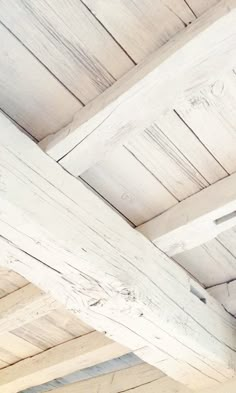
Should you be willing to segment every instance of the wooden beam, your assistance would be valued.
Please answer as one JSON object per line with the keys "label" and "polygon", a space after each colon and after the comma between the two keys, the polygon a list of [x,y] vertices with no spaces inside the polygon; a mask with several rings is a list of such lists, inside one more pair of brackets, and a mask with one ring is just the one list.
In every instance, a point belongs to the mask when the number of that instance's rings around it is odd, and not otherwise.
{"label": "wooden beam", "polygon": [[32,284],[29,284],[24,287],[0,299],[0,333],[1,335],[7,332],[11,331],[20,327],[23,325],[41,317],[45,315],[59,307],[59,303],[58,303],[50,296],[41,290],[36,287]]}
{"label": "wooden beam", "polygon": [[48,137],[39,144],[50,156],[57,160],[71,173],[77,176],[81,174],[115,148],[126,141],[129,137],[151,125],[163,111],[172,106],[178,96],[186,90],[210,80],[220,71],[231,68],[234,59],[235,47],[234,34],[236,13],[235,8],[236,0],[221,1],[222,2],[176,36],[144,62],[133,69],[104,93],[79,111],[71,123],[53,136]]}
{"label": "wooden beam", "polygon": [[147,393],[165,392],[191,393],[190,389],[185,387],[179,383],[167,377],[158,370],[146,364],[141,364],[136,366],[97,377],[67,385],[52,390],[52,393],[75,393],[79,392],[88,393],[96,393],[100,391],[103,393],[118,393],[122,392]]}
{"label": "wooden beam", "polygon": [[0,117],[0,228],[1,264],[18,272],[39,287],[45,290],[79,316],[82,320],[100,331],[105,331],[107,335],[133,351],[146,347],[150,349],[150,354],[146,353],[145,360],[153,364],[174,378],[195,388],[222,383],[235,374],[236,366],[235,343],[236,322],[209,294],[189,277],[181,268],[126,222],[81,182],[66,172],[5,118]]}
{"label": "wooden beam", "polygon": [[186,199],[155,218],[138,227],[138,230],[154,243],[154,244],[168,255],[172,256],[200,245],[214,238],[222,232],[236,225],[236,174],[233,174]]}
{"label": "wooden beam", "polygon": [[14,393],[33,386],[39,385],[78,370],[98,364],[102,361],[106,361],[123,355],[129,352],[128,349],[110,340],[99,332],[93,332],[59,345],[34,356],[21,361],[0,371],[0,389],[5,393]]}

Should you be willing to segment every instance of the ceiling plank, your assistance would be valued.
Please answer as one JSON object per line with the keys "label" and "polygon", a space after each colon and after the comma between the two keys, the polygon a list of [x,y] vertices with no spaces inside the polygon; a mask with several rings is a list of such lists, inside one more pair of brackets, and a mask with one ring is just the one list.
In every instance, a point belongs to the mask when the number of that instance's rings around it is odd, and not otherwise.
{"label": "ceiling plank", "polygon": [[85,322],[134,351],[144,347],[150,347],[151,358],[146,354],[145,360],[153,363],[163,371],[178,380],[196,388],[223,382],[235,374],[236,365],[235,320],[175,263],[159,250],[146,238],[126,222],[81,182],[69,174],[42,151],[5,118],[1,116],[0,149],[0,160],[1,182],[0,200],[1,264],[18,272],[39,287],[50,293]]}
{"label": "ceiling plank", "polygon": [[236,225],[236,174],[232,174],[190,197],[169,209],[165,212],[144,224],[138,227],[141,232],[164,252],[171,256],[175,255],[200,245],[214,238],[224,231],[231,228]]}
{"label": "ceiling plank", "polygon": [[220,3],[214,10],[204,15],[156,52],[148,59],[133,69],[96,99],[80,110],[71,123],[53,136],[50,136],[42,141],[40,145],[47,153],[57,160],[71,173],[78,176],[101,159],[113,149],[124,142],[134,133],[141,131],[152,124],[162,112],[173,105],[176,100],[185,90],[195,85],[199,85],[212,78],[220,71],[232,68],[232,60],[235,49],[233,31],[235,27],[235,0],[229,0]]}
{"label": "ceiling plank", "polygon": [[36,287],[32,284],[29,284],[24,287],[0,299],[0,313],[1,317],[0,322],[0,333],[1,335],[8,332],[18,328],[27,323],[31,322],[36,319],[40,318],[45,315],[59,307],[59,303],[58,303],[50,296],[41,290]]}
{"label": "ceiling plank", "polygon": [[32,357],[23,360],[0,371],[0,387],[4,393],[14,393],[33,386],[39,385],[57,378],[68,374],[80,369],[92,366],[101,362],[101,360],[106,361],[125,354],[129,352],[128,349],[110,340],[100,333],[93,332],[59,345]]}

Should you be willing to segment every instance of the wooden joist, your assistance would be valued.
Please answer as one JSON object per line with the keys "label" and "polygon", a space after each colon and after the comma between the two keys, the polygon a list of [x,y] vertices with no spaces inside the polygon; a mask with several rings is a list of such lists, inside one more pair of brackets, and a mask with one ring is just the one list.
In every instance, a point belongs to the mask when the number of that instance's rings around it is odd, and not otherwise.
{"label": "wooden joist", "polygon": [[50,136],[41,142],[41,147],[51,156],[58,161],[71,173],[77,176],[81,174],[115,148],[126,141],[129,137],[151,125],[163,111],[172,107],[178,97],[182,95],[186,89],[190,90],[195,86],[199,86],[215,77],[219,71],[232,68],[232,60],[235,56],[235,41],[232,32],[235,28],[236,13],[235,8],[236,0],[228,0],[220,3],[212,10],[205,14],[186,29],[175,37],[141,64],[134,68],[104,93],[79,111],[71,123],[53,136]]}
{"label": "wooden joist", "polygon": [[236,369],[235,341],[236,323],[208,293],[190,278],[177,264],[172,261],[141,234],[130,226],[95,194],[46,155],[30,140],[5,118],[1,116],[0,139],[0,170],[1,176],[0,199],[0,230],[1,264],[18,272],[39,287],[48,292],[87,323],[133,351],[146,347],[147,351],[143,356],[144,360],[153,364],[172,377],[194,388],[198,388],[221,383],[232,377]]}
{"label": "wooden joist", "polygon": [[59,303],[56,302],[52,297],[48,295],[44,292],[36,287],[32,284],[29,284],[24,287],[0,299],[0,335],[18,328],[25,324],[29,323],[45,315],[59,307]]}
{"label": "wooden joist", "polygon": [[232,174],[226,178],[214,184],[186,199],[155,218],[140,226],[138,228],[142,233],[168,255],[172,256],[200,245],[214,238],[222,232],[236,225],[236,174]]}
{"label": "wooden joist", "polygon": [[99,332],[92,332],[90,333],[57,346],[34,356],[21,361],[0,371],[0,390],[5,393],[14,393],[33,386],[39,385],[57,378],[71,373],[75,371],[95,365],[101,362],[101,360],[106,361],[123,355],[129,352],[128,349],[110,340]]}

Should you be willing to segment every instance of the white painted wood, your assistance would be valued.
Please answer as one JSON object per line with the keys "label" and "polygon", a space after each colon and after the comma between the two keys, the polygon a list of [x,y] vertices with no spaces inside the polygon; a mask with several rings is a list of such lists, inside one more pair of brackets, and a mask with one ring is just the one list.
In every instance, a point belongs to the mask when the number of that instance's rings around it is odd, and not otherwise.
{"label": "white painted wood", "polygon": [[[236,73],[232,69],[226,73],[222,72],[216,77],[214,81],[209,81],[201,86],[194,87],[185,92],[184,98],[175,103],[175,108],[182,118],[189,126],[200,140],[228,172],[232,173],[236,171],[236,161],[235,157],[236,141],[236,135],[235,131],[236,125]],[[236,63],[236,56],[231,52],[232,59],[234,59],[234,68]]]}
{"label": "white painted wood", "polygon": [[198,16],[202,15],[203,13],[207,11],[221,1],[219,0],[186,0],[187,4],[190,6],[192,11]]}
{"label": "white painted wood", "polygon": [[100,194],[113,206],[134,224],[139,225],[149,219],[153,218],[157,214],[161,213],[178,202],[168,191],[132,154],[122,146],[114,151],[108,159],[99,163],[84,173],[81,177]]}
{"label": "white painted wood", "polygon": [[1,56],[0,57],[0,83],[1,87],[0,102],[0,107],[21,126],[39,140],[51,133],[53,133],[70,122],[73,118],[74,113],[79,110],[82,106],[78,100],[69,92],[65,88],[6,28],[0,23]]}
{"label": "white painted wood", "polygon": [[220,3],[214,12],[210,12],[194,23],[176,38],[164,46],[146,61],[132,70],[117,82],[102,95],[79,111],[73,122],[59,132],[53,137],[49,137],[42,142],[41,147],[50,155],[57,160],[70,172],[77,176],[93,165],[129,137],[149,126],[164,109],[171,107],[181,92],[193,85],[200,84],[215,77],[218,72],[232,67],[232,61],[235,55],[234,37],[232,33],[235,27],[235,0]]}
{"label": "white painted wood", "polygon": [[226,178],[214,184],[194,195],[188,198],[157,217],[142,225],[138,228],[144,235],[158,246],[162,250],[170,256],[172,256],[198,246],[212,239],[224,231],[236,225],[236,174],[232,174]]}
{"label": "white painted wood", "polygon": [[236,278],[236,259],[216,238],[208,242],[190,250],[185,251],[173,257],[175,261],[179,263],[183,267],[196,279],[203,285],[206,287],[208,287],[226,282]]}
{"label": "white painted wood", "polygon": [[53,379],[70,373],[74,371],[94,365],[98,363],[103,359],[105,361],[122,355],[128,352],[128,350],[97,332],[93,332],[89,334],[64,343],[49,350],[36,355],[34,357],[25,359],[0,371],[0,387],[4,393],[15,393],[27,388],[47,382]]}
{"label": "white painted wood", "polygon": [[41,317],[45,315],[59,307],[59,303],[56,302],[53,298],[46,294],[41,290],[31,284],[29,284],[24,287],[12,293],[7,296],[0,299],[0,335],[18,328],[23,325]]}
{"label": "white painted wood", "polygon": [[234,280],[234,281],[215,286],[208,289],[208,292],[218,300],[225,308],[230,313],[235,316],[236,314],[236,280]]}
{"label": "white painted wood", "polygon": [[[173,111],[170,110],[159,116],[157,121],[147,128],[144,132],[140,133],[126,143],[127,148],[143,163],[178,200],[182,200],[206,187],[211,183],[213,183],[227,175],[223,169],[199,141],[195,136]],[[156,211],[156,215],[160,214]]]}
{"label": "white painted wood", "polygon": [[80,1],[74,0],[67,1],[63,0],[52,1],[44,0],[27,0],[23,2],[19,0],[2,0],[0,19],[31,51],[72,93],[84,103],[90,101],[100,94],[131,68],[134,64],[112,37],[94,17]]}
{"label": "white painted wood", "polygon": [[152,361],[154,352],[160,360],[155,365],[178,380],[196,388],[222,383],[235,374],[236,365],[235,320],[180,268],[137,231],[131,227],[99,198],[80,182],[65,171],[22,134],[5,118],[1,118],[0,147],[0,170],[1,174],[0,201],[1,264],[18,272],[47,292],[99,331],[106,331],[107,335],[133,350],[150,347]]}
{"label": "white painted wood", "polygon": [[134,60],[138,63],[148,55],[156,50],[163,45],[180,30],[184,28],[187,24],[195,19],[194,15],[186,3],[182,0],[175,1],[171,0],[166,0],[162,1],[158,0],[142,0],[141,2],[138,0],[129,1],[123,0],[116,1],[90,0],[82,0],[89,8],[92,12],[111,33],[122,46],[131,56]]}

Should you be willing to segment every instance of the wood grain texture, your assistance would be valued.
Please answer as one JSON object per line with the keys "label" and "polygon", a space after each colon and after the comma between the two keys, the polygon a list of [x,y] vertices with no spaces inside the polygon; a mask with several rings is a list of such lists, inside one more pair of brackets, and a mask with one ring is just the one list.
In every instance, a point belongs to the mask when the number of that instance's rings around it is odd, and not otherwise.
{"label": "wood grain texture", "polygon": [[172,256],[198,246],[214,238],[228,229],[232,228],[236,223],[236,174],[232,174],[210,186],[198,193],[186,199],[155,218],[140,226],[139,229],[144,235],[158,246],[162,250],[170,256]]}
{"label": "wood grain texture", "polygon": [[31,133],[38,140],[56,131],[67,124],[72,120],[74,113],[82,107],[78,100],[69,93],[61,84],[3,25],[0,25],[1,48],[0,65],[0,84],[1,88],[0,101],[0,107],[20,125]]}
{"label": "wood grain texture", "polygon": [[135,65],[109,34],[80,1],[72,0],[59,0],[55,1],[43,0],[7,1],[1,0],[1,14],[0,19],[30,50],[71,92],[85,104],[100,94],[131,68]]}
{"label": "wood grain texture", "polygon": [[178,38],[170,41],[155,53],[152,57],[133,69],[99,97],[80,111],[72,123],[63,129],[52,138],[45,139],[41,145],[52,157],[58,160],[70,172],[77,176],[84,172],[116,147],[147,127],[167,108],[171,107],[182,92],[196,84],[201,85],[204,81],[213,79],[217,73],[230,68],[235,50],[234,41],[231,34],[235,24],[235,1],[222,2],[213,12],[206,14],[183,32],[179,33]]}
{"label": "wood grain texture", "polygon": [[[221,383],[234,375],[235,352],[235,321],[210,296],[181,269],[138,232],[132,228],[100,199],[80,182],[65,171],[45,154],[31,141],[17,130],[7,119],[1,118],[0,148],[1,188],[1,213],[0,230],[2,235],[1,242],[1,263],[19,272],[29,280],[51,293],[71,310],[78,314],[84,321],[101,331],[106,331],[109,336],[134,350],[150,346],[152,363],[156,355],[155,365],[175,378],[195,388]],[[207,303],[202,302],[195,293],[200,293]]]}
{"label": "wood grain texture", "polygon": [[130,139],[126,145],[128,148],[150,171],[178,200],[182,200],[204,188],[227,175],[227,174],[208,151],[204,147],[195,136],[173,111],[168,111],[164,114],[159,116],[158,120],[149,127],[143,132]]}
{"label": "wood grain texture", "polygon": [[24,287],[6,296],[0,300],[0,313],[1,317],[0,322],[0,335],[10,331],[18,328],[25,324],[30,322],[47,314],[53,310],[59,307],[59,303],[56,302],[53,298],[31,284],[29,284]]}
{"label": "wood grain texture", "polygon": [[128,350],[118,344],[113,342],[98,332],[94,332],[84,336],[67,342],[35,356],[21,361],[0,371],[0,386],[4,393],[13,393],[51,380],[77,370],[99,363],[101,359],[108,360],[124,354],[128,352]]}
{"label": "wood grain texture", "polygon": [[115,150],[107,160],[103,161],[86,171],[81,177],[100,194],[113,206],[134,224],[139,225],[147,220],[152,218],[177,203],[177,201],[153,175],[125,148],[122,147]]}
{"label": "wood grain texture", "polygon": [[132,1],[120,0],[116,0],[111,2],[102,0],[83,0],[83,3],[87,5],[90,10],[111,33],[122,46],[129,53],[137,64],[148,55],[162,46],[179,31],[195,19],[194,15],[183,0],[166,0],[162,1],[158,0],[154,1],[150,0],[136,0]]}
{"label": "wood grain texture", "polygon": [[214,239],[202,245],[174,256],[174,260],[176,261],[190,273],[205,286],[208,287],[222,283],[236,278],[236,258],[223,246],[216,240],[218,239]]}
{"label": "wood grain texture", "polygon": [[221,1],[219,0],[186,0],[186,2],[197,17],[201,15],[213,7],[218,3]]}
{"label": "wood grain texture", "polygon": [[[236,100],[236,76],[234,71],[231,70],[225,74],[223,73],[211,83],[207,83],[199,88],[195,88],[187,93],[183,100],[176,104],[176,110],[193,131],[200,140],[216,158],[226,170],[229,174],[235,172],[236,168],[235,150],[236,146],[236,135],[235,131],[236,123],[236,112],[235,108]],[[235,61],[236,57],[232,55]]]}
{"label": "wood grain texture", "polygon": [[23,287],[28,284],[27,280],[13,271],[2,268],[0,268],[0,298],[5,296]]}
{"label": "wood grain texture", "polygon": [[42,349],[21,338],[17,336],[11,332],[9,332],[0,336],[0,360],[2,361],[3,360],[9,364],[13,364],[19,361],[28,357],[33,356],[41,352],[43,350]]}
{"label": "wood grain texture", "polygon": [[230,282],[221,284],[216,286],[214,286],[208,289],[209,293],[217,299],[225,308],[232,315],[236,316],[236,280]]}

